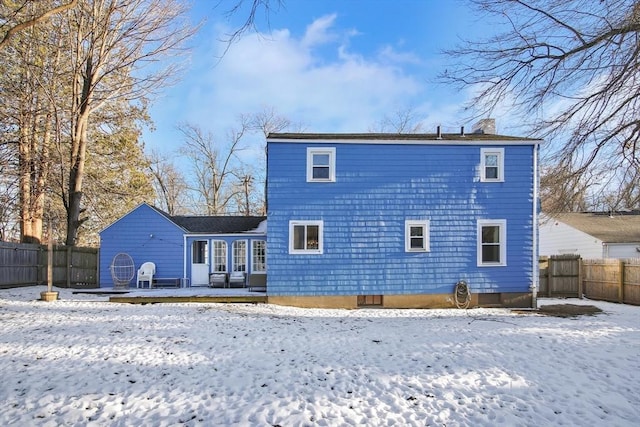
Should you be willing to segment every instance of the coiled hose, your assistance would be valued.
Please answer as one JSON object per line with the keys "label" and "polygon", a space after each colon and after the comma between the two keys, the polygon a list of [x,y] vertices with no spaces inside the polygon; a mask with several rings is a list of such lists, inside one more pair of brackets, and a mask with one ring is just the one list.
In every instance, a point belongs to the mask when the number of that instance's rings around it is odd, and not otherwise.
{"label": "coiled hose", "polygon": [[471,300],[471,293],[468,285],[465,280],[460,280],[455,286],[454,294],[454,298],[455,302],[457,308],[462,309],[466,309],[469,307]]}

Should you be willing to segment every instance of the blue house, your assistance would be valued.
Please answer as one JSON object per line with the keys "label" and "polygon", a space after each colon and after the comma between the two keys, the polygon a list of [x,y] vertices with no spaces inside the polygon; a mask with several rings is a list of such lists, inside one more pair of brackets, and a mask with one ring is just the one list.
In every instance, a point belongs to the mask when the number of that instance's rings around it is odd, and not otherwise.
{"label": "blue house", "polygon": [[386,307],[453,307],[455,286],[463,280],[470,291],[472,305],[525,307],[534,305],[537,276],[538,155],[540,140],[481,133],[465,134],[463,129],[460,134],[330,134],[276,133],[267,137],[268,264],[268,296],[271,303],[312,307],[353,307],[375,305]]}
{"label": "blue house", "polygon": [[[110,266],[114,256],[119,253],[127,253],[133,258],[136,270],[145,262],[153,262],[156,266],[155,279],[162,281],[173,281],[184,286],[208,286],[210,273],[222,273],[243,272],[247,282],[251,275],[266,275],[266,217],[247,216],[172,216],[148,204],[143,203],[100,232],[100,287],[113,287]],[[136,285],[134,276],[132,286]]]}

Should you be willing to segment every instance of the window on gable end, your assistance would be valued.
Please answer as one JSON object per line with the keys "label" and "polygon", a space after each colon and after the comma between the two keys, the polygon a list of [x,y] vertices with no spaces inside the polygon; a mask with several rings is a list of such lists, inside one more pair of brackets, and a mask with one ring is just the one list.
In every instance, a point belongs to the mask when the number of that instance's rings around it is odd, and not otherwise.
{"label": "window on gable end", "polygon": [[481,148],[481,164],[480,168],[481,180],[483,182],[504,182],[504,148]]}
{"label": "window on gable end", "polygon": [[430,223],[429,220],[405,220],[405,252],[426,252],[430,251],[429,227]]}
{"label": "window on gable end", "polygon": [[307,182],[335,182],[336,178],[335,166],[336,150],[332,147],[324,148],[307,148]]}
{"label": "window on gable end", "polygon": [[506,266],[506,220],[478,220],[477,243],[477,266]]}
{"label": "window on gable end", "polygon": [[289,254],[323,254],[323,221],[301,221],[289,221]]}

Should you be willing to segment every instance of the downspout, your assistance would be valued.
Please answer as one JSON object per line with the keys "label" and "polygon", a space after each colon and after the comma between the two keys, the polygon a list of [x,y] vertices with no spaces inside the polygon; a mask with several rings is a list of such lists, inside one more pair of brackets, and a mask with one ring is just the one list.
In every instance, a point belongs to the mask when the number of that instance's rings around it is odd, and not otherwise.
{"label": "downspout", "polygon": [[533,150],[533,216],[532,214],[533,221],[532,234],[533,232],[532,240],[533,244],[532,253],[533,281],[531,285],[532,301],[532,308],[537,309],[537,292],[539,281],[539,270],[538,247],[538,206],[539,202],[538,185],[538,154],[540,145],[536,143]]}
{"label": "downspout", "polygon": [[186,234],[183,234],[183,277],[188,280],[185,282],[190,284],[190,277],[187,277],[187,238]]}

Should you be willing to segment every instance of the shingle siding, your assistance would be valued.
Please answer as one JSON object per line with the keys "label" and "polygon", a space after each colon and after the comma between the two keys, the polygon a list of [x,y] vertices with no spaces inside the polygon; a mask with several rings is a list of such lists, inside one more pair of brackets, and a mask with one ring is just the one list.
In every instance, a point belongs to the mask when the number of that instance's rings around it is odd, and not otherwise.
{"label": "shingle siding", "polygon": [[[109,267],[114,256],[121,252],[129,254],[134,260],[136,271],[143,262],[150,261],[156,263],[156,277],[167,277],[179,278],[183,277],[183,257],[184,253],[183,230],[173,223],[164,215],[144,203],[134,210],[101,232],[100,263],[100,287],[113,287],[113,282]],[[135,274],[131,284],[135,287]]]}
{"label": "shingle siding", "polygon": [[[533,145],[505,146],[505,183],[479,183],[480,145],[333,144],[306,143],[269,142],[268,147],[268,265],[268,286],[270,295],[432,294],[450,293],[458,280],[467,279],[474,292],[528,292],[533,279]],[[477,219],[507,219],[507,267],[477,267]],[[320,255],[288,255],[289,220],[324,220],[324,253]],[[310,147],[336,147],[336,183],[306,183],[306,148]],[[430,219],[430,253],[405,253],[405,220]]]}

